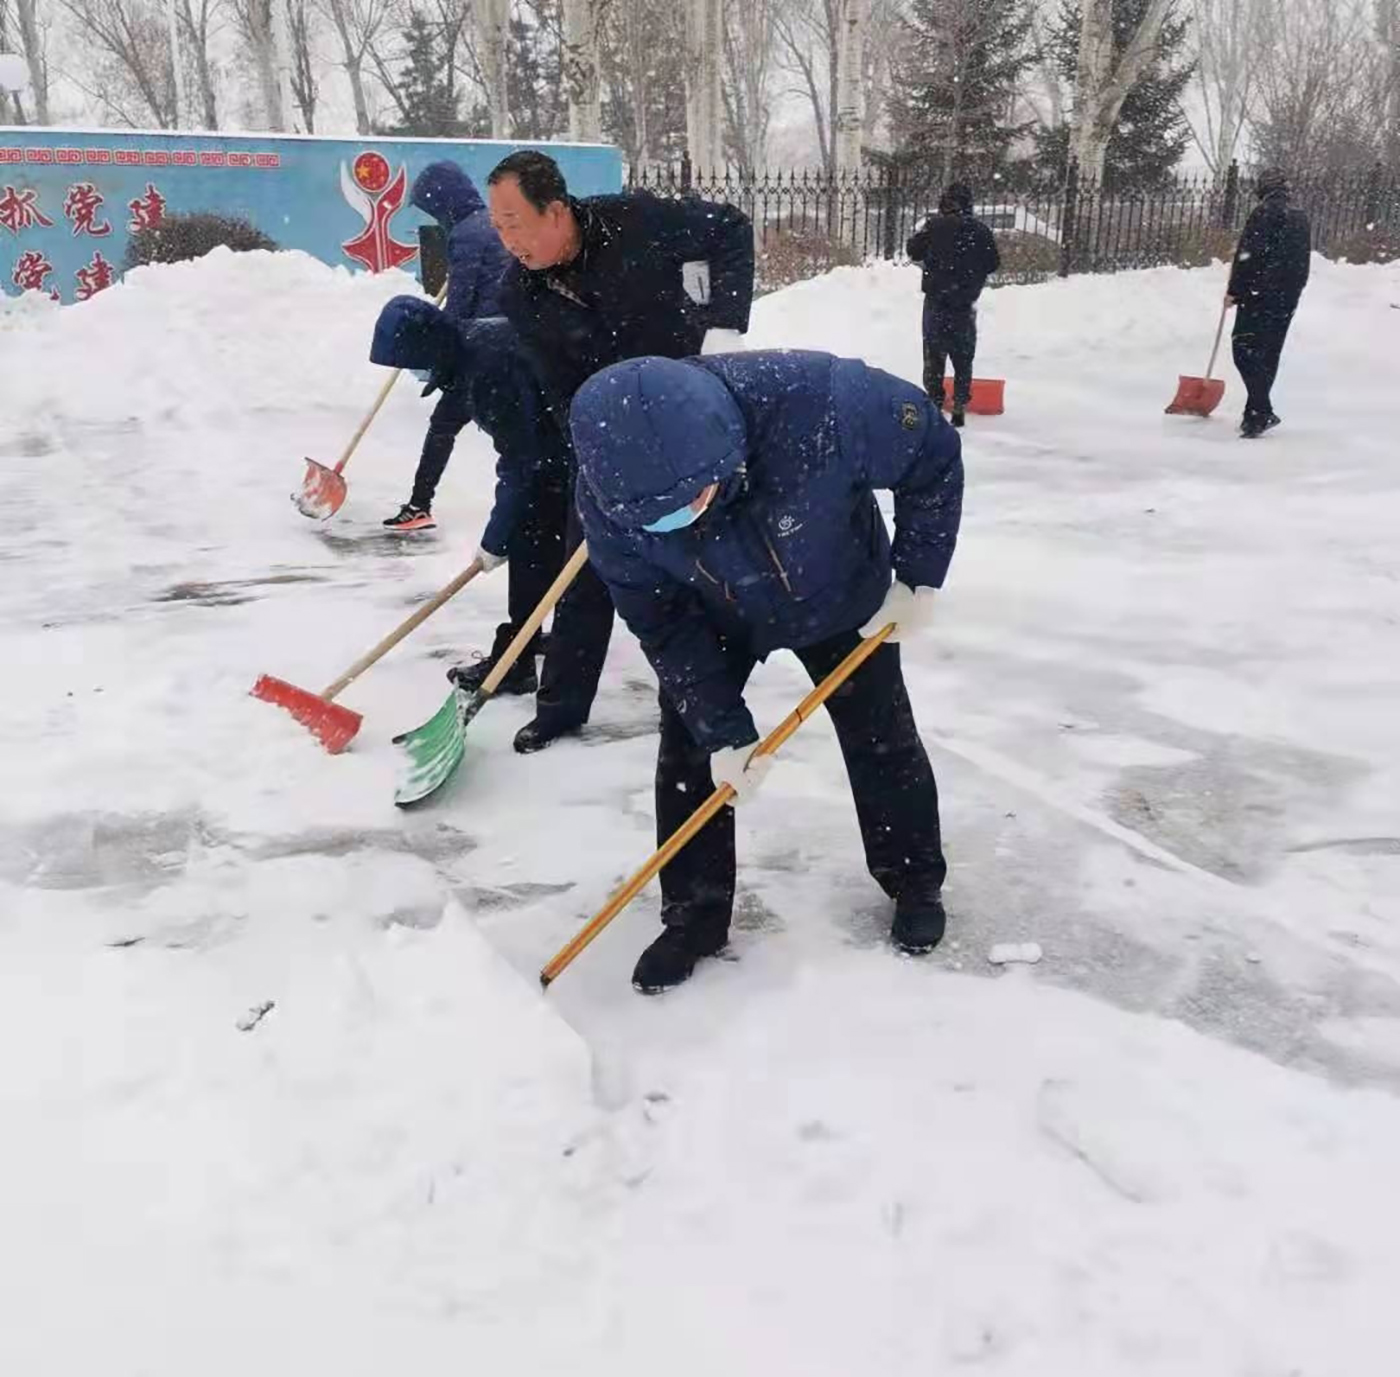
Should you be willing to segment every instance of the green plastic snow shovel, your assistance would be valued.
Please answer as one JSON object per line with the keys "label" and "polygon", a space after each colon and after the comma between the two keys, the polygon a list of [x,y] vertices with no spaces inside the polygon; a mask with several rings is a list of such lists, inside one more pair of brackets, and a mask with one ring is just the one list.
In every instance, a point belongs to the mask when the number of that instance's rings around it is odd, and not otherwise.
{"label": "green plastic snow shovel", "polygon": [[465,729],[494,693],[588,559],[587,544],[581,543],[482,684],[472,692],[455,687],[435,714],[425,724],[393,738],[393,743],[403,748],[407,760],[394,800],[401,808],[420,802],[434,793],[450,778],[465,753]]}

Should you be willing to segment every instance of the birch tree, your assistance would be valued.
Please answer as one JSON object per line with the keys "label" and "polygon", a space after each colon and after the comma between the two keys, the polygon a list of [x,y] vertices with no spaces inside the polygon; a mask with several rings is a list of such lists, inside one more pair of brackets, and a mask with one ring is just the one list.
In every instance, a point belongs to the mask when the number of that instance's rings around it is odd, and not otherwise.
{"label": "birch tree", "polygon": [[1196,42],[1195,117],[1189,120],[1194,141],[1215,176],[1223,177],[1239,148],[1250,117],[1263,52],[1270,44],[1266,0],[1192,0],[1193,28]]}
{"label": "birch tree", "polygon": [[1376,0],[1376,35],[1380,50],[1379,67],[1381,104],[1384,122],[1382,142],[1382,157],[1392,170],[1400,170],[1400,0]]}
{"label": "birch tree", "polygon": [[285,110],[279,68],[274,0],[229,0],[236,30],[243,43],[245,57],[254,77],[258,92],[258,102],[267,129],[277,131],[287,129],[290,111]]}
{"label": "birch tree", "polygon": [[721,166],[723,155],[723,100],[721,74],[723,0],[686,0],[685,53],[686,118],[687,142],[693,163],[697,168],[711,171]]}
{"label": "birch tree", "polygon": [[573,140],[596,142],[602,139],[600,68],[600,43],[603,14],[607,0],[563,0],[564,39],[562,60],[564,80],[568,100],[570,136]]}
{"label": "birch tree", "polygon": [[1107,145],[1127,95],[1153,57],[1173,0],[1147,0],[1139,22],[1120,51],[1115,45],[1114,0],[1083,0],[1069,153],[1085,179],[1097,183],[1102,179]]}
{"label": "birch tree", "polygon": [[476,9],[477,36],[476,45],[479,56],[490,116],[491,136],[497,139],[507,139],[510,134],[510,108],[508,70],[510,38],[510,0],[477,0]]}

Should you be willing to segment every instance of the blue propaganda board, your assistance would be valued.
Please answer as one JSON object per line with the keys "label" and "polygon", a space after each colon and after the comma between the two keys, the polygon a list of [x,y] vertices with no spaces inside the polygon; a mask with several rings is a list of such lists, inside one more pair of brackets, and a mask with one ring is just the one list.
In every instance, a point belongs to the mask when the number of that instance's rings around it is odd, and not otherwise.
{"label": "blue propaganda board", "polygon": [[414,178],[430,161],[456,161],[485,194],[485,179],[494,164],[518,146],[540,147],[556,158],[574,195],[617,191],[623,182],[619,150],[603,145],[518,145],[505,142],[232,134],[96,132],[0,127],[0,286],[9,294],[36,289],[64,302],[83,301],[118,278],[130,233],[170,215],[205,212],[246,219],[283,249],[303,250],[327,263],[373,271],[412,265],[418,254],[418,228],[427,218],[408,203]]}

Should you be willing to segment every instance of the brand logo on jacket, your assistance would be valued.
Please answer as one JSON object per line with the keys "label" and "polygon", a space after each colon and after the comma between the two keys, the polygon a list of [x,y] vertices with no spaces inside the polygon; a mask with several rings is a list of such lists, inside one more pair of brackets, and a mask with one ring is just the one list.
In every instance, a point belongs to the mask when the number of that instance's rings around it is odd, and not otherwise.
{"label": "brand logo on jacket", "polygon": [[918,428],[921,418],[920,408],[914,404],[906,402],[901,405],[901,425],[908,430],[914,430]]}

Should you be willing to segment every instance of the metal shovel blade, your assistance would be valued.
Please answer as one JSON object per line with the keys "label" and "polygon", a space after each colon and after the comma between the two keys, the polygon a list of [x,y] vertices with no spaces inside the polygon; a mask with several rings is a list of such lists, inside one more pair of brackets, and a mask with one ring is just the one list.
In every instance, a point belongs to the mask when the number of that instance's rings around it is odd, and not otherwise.
{"label": "metal shovel blade", "polygon": [[341,474],[307,457],[305,461],[307,466],[302,488],[291,495],[291,499],[303,515],[314,520],[326,520],[337,512],[344,503],[347,493],[347,484]]}
{"label": "metal shovel blade", "polygon": [[1225,391],[1225,380],[1180,375],[1176,394],[1166,409],[1166,415],[1192,415],[1209,418],[1222,399]]}
{"label": "metal shovel blade", "polygon": [[273,676],[263,674],[256,682],[251,692],[252,696],[283,708],[315,735],[329,753],[336,754],[343,750],[359,731],[362,721],[359,713]]}

